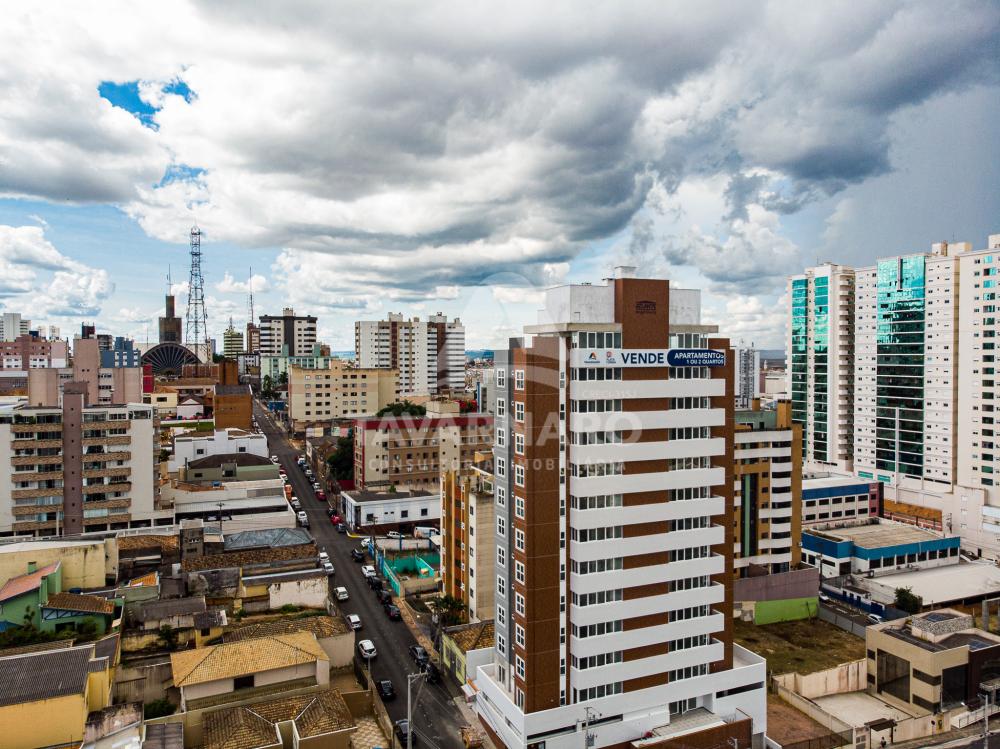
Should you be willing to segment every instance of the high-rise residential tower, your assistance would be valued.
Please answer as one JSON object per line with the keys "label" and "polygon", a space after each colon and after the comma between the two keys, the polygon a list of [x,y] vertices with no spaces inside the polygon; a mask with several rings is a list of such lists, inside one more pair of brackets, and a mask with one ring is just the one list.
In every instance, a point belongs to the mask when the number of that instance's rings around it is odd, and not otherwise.
{"label": "high-rise residential tower", "polygon": [[[765,661],[732,643],[733,394],[733,365],[728,342],[701,323],[699,292],[669,288],[668,281],[632,278],[632,268],[619,268],[607,284],[562,286],[548,291],[539,324],[525,328],[526,339],[512,339],[508,350],[496,352],[494,473],[496,562],[494,662],[477,670],[477,708],[483,724],[507,748],[545,745],[547,749],[623,746],[655,730],[662,738],[683,730],[687,740],[746,745],[766,729]],[[706,720],[694,727],[711,733],[694,738],[691,724],[679,716],[697,708]]]}
{"label": "high-rise residential tower", "polygon": [[787,351],[788,390],[792,404],[792,419],[803,428],[803,457],[806,464],[850,471],[853,459],[854,321],[854,269],[827,262],[790,279],[789,286],[791,310]]}
{"label": "high-rise residential tower", "polygon": [[284,308],[281,316],[265,315],[260,316],[259,335],[259,354],[264,355],[281,355],[298,356],[307,354],[312,351],[317,339],[317,318],[313,316],[296,316],[292,308]]}
{"label": "high-rise residential tower", "polygon": [[355,353],[357,366],[396,369],[399,373],[400,395],[431,395],[462,391],[465,386],[465,329],[458,317],[450,322],[443,314],[432,315],[425,321],[415,318],[406,321],[401,314],[390,313],[387,320],[373,321],[359,321],[355,323]]}

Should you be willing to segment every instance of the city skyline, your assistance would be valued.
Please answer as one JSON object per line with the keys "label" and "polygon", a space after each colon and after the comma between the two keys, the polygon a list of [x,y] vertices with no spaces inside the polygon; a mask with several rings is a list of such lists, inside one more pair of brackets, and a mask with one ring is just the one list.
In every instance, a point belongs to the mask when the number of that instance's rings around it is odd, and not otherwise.
{"label": "city skyline", "polygon": [[437,312],[464,319],[470,348],[496,347],[534,318],[544,286],[607,277],[615,264],[638,265],[641,275],[670,278],[675,285],[705,289],[705,316],[732,338],[775,349],[783,345],[784,278],[823,259],[859,266],[945,240],[978,243],[993,229],[1000,173],[989,154],[1000,120],[995,40],[1000,16],[992,3],[958,2],[947,13],[931,2],[817,13],[777,3],[705,6],[696,17],[656,4],[578,19],[571,8],[509,8],[504,22],[485,33],[474,12],[437,5],[400,19],[387,10],[364,15],[289,6],[246,23],[237,11],[189,5],[100,13],[24,9],[0,34],[12,61],[0,95],[23,103],[0,117],[0,252],[3,309],[70,331],[86,320],[144,342],[147,324],[154,335],[169,267],[180,292],[187,269],[187,233],[194,222],[203,229],[209,331],[219,340],[230,317],[245,324],[247,279],[252,265],[258,315],[290,306],[319,318],[318,337],[337,350],[351,349],[352,322],[393,312],[424,317]]}

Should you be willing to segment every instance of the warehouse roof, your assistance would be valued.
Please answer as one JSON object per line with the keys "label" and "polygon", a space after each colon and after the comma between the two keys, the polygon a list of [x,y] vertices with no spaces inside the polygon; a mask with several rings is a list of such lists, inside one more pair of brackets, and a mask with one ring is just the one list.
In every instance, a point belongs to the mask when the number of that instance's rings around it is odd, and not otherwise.
{"label": "warehouse roof", "polygon": [[0,706],[20,704],[74,694],[82,694],[85,689],[94,649],[92,643],[84,646],[4,657],[0,657]]}
{"label": "warehouse roof", "polygon": [[171,658],[174,686],[181,687],[267,671],[319,660],[329,660],[312,633],[300,632],[282,635],[252,639],[172,653]]}

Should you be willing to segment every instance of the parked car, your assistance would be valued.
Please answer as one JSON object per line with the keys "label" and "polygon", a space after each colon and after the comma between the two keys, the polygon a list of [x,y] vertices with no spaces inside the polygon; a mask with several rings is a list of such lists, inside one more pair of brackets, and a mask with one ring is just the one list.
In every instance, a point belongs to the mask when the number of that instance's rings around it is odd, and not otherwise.
{"label": "parked car", "polygon": [[327,575],[331,576],[335,574],[335,569],[332,563],[328,561],[322,563],[322,567]]}
{"label": "parked car", "polygon": [[380,680],[376,682],[376,690],[383,702],[394,700],[396,695],[391,680]]}
{"label": "parked car", "polygon": [[388,618],[395,621],[401,620],[401,613],[399,609],[396,605],[389,603],[384,605],[384,609]]}
{"label": "parked car", "polygon": [[320,562],[327,562],[330,560],[329,555],[325,550],[321,550],[318,555]]}
{"label": "parked car", "polygon": [[372,640],[365,639],[360,641],[357,646],[358,651],[361,657],[364,659],[377,657],[377,651]]}
{"label": "parked car", "polygon": [[377,574],[372,576],[368,577],[367,581],[371,589],[377,593],[383,589],[383,582],[381,578],[377,577]]}
{"label": "parked car", "polygon": [[357,549],[351,549],[351,555],[352,559],[356,562],[365,562],[365,554]]}
{"label": "parked car", "polygon": [[371,578],[376,576],[376,573],[374,567],[370,565],[364,565],[361,569],[362,575],[366,578]]}
{"label": "parked car", "polygon": [[347,528],[345,524],[341,522],[342,523],[337,523],[335,527],[337,532],[341,534],[347,534]]}
{"label": "parked car", "polygon": [[346,618],[349,628],[356,631],[362,629],[362,622],[360,616],[353,614],[349,614]]}
{"label": "parked car", "polygon": [[277,465],[279,463],[279,459],[277,455],[270,455],[270,460],[272,463]]}
{"label": "parked car", "polygon": [[301,466],[305,466],[306,464],[306,459],[302,456],[298,456],[296,460],[297,463]]}
{"label": "parked car", "polygon": [[287,475],[286,471],[283,467],[279,467],[279,476],[284,477]]}
{"label": "parked car", "polygon": [[299,511],[297,514],[297,519],[302,527],[309,527],[309,522],[307,514],[303,511]]}
{"label": "parked car", "polygon": [[319,483],[314,481],[312,484],[313,491],[317,493],[321,491],[321,487]]}
{"label": "parked car", "polygon": [[301,510],[301,504],[298,499],[298,498],[293,496],[290,502],[290,504],[294,510],[298,511]]}
{"label": "parked car", "polygon": [[405,538],[405,534],[401,533],[397,531],[388,531],[386,535],[387,538],[396,540],[400,539]]}
{"label": "parked car", "polygon": [[869,624],[874,625],[883,623],[884,619],[880,615],[874,614],[868,614],[866,619]]}
{"label": "parked car", "polygon": [[326,510],[327,515],[333,519],[336,515],[336,511],[333,507],[328,507]]}
{"label": "parked car", "polygon": [[417,664],[421,666],[429,661],[429,655],[425,648],[419,645],[412,645],[407,649],[410,656]]}
{"label": "parked car", "polygon": [[384,588],[377,591],[377,598],[383,606],[388,604],[392,602],[393,597],[389,591]]}
{"label": "parked car", "polygon": [[830,597],[824,593],[820,593],[818,597],[820,601],[825,602],[830,602]]}
{"label": "parked car", "polygon": [[402,747],[408,746],[408,739],[410,746],[417,745],[415,732],[411,738],[410,733],[409,721],[405,719],[397,720],[394,726],[394,731],[397,739]]}
{"label": "parked car", "polygon": [[432,662],[428,661],[422,668],[426,675],[426,681],[431,684],[440,683],[441,679],[441,673],[437,666]]}
{"label": "parked car", "polygon": [[313,472],[310,468],[306,468],[305,470],[305,474],[307,478],[311,480],[314,476]]}
{"label": "parked car", "polygon": [[325,492],[321,490],[317,490],[315,494],[317,500],[320,501],[325,502],[327,499]]}
{"label": "parked car", "polygon": [[346,587],[337,587],[334,591],[336,599],[339,601],[345,601],[349,600],[349,595],[348,591]]}

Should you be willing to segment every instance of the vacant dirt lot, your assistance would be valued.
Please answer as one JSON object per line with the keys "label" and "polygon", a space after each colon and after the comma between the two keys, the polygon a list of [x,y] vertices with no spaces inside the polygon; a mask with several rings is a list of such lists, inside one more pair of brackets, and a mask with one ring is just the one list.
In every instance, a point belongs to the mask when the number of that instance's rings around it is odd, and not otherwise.
{"label": "vacant dirt lot", "polygon": [[865,644],[863,640],[820,619],[791,622],[785,622],[760,626],[737,620],[735,624],[735,638],[738,643],[767,659],[769,672],[776,675],[790,672],[811,673],[865,657]]}

